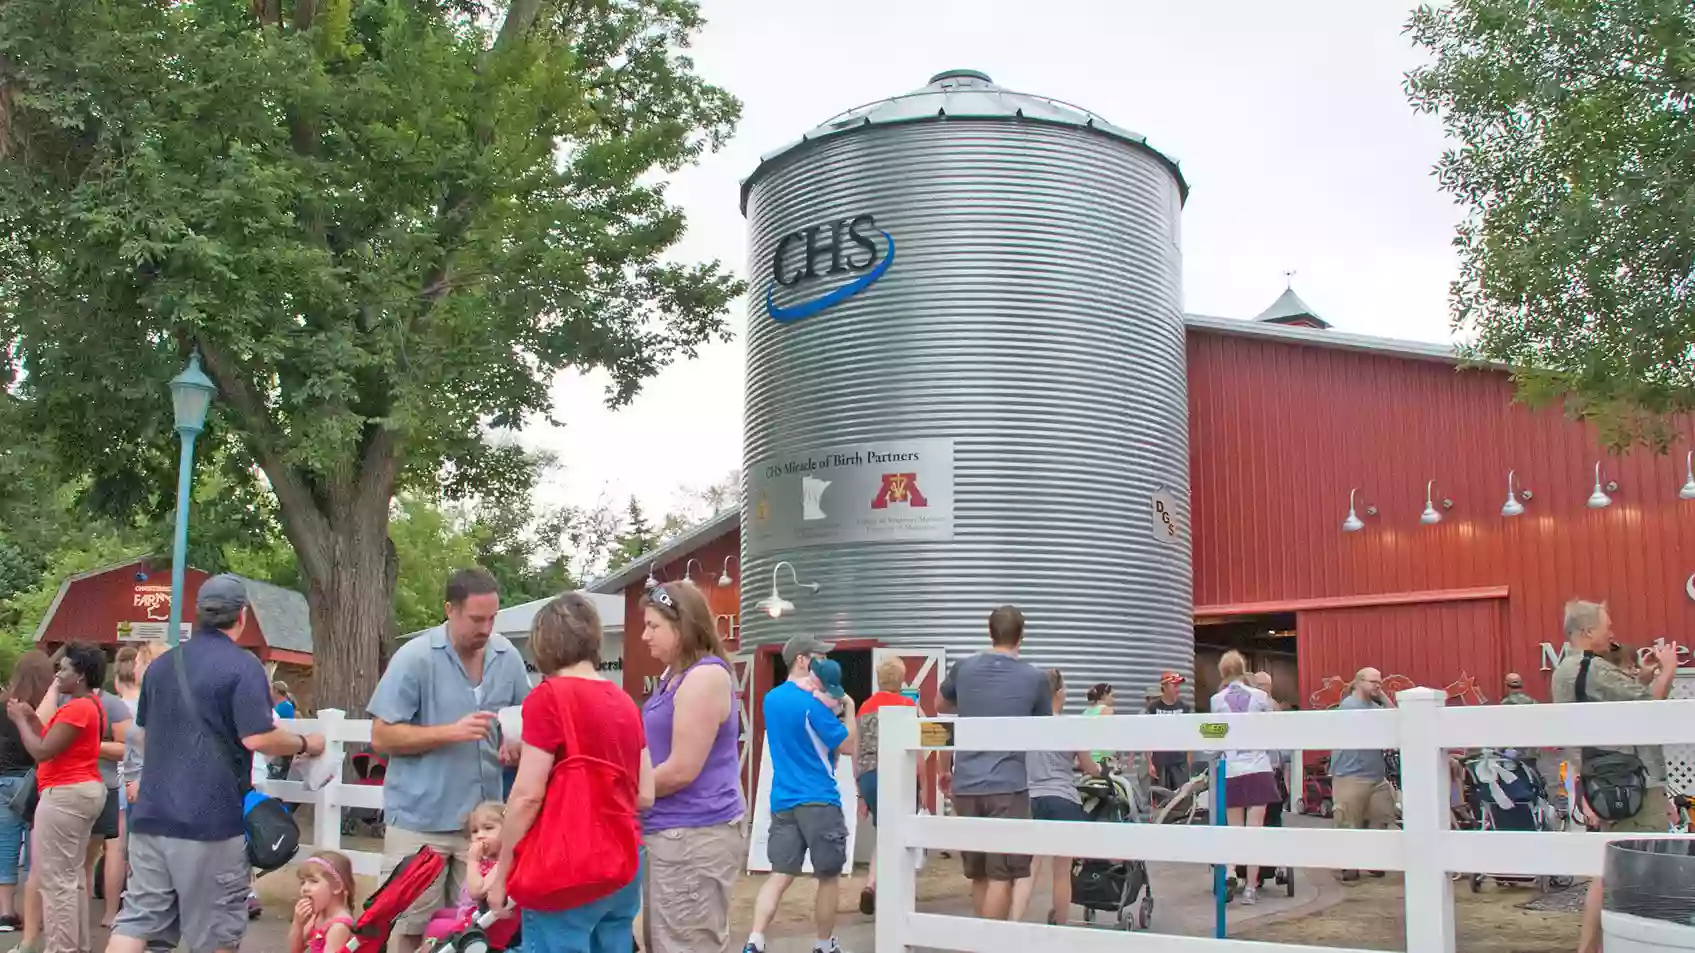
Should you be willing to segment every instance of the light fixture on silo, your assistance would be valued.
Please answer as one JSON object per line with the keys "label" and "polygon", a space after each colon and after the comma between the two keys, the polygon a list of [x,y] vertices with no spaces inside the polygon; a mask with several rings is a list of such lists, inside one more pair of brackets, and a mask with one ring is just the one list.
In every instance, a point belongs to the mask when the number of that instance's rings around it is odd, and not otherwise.
{"label": "light fixture on silo", "polygon": [[1617,482],[1609,482],[1605,488],[1602,483],[1602,462],[1597,461],[1594,468],[1595,476],[1595,482],[1593,491],[1587,502],[1587,506],[1592,509],[1598,509],[1610,506],[1612,501],[1607,490],[1617,491]]}
{"label": "light fixture on silo", "polygon": [[781,596],[778,586],[778,577],[781,569],[786,566],[790,569],[791,579],[796,586],[816,593],[821,586],[815,582],[801,582],[793,564],[787,561],[781,561],[772,568],[772,588],[769,596],[756,603],[756,608],[766,612],[771,618],[779,618],[783,613],[795,609],[792,602]]}
{"label": "light fixture on silo", "polygon": [[736,561],[739,569],[739,558],[734,554],[726,555],[721,573],[717,580],[717,585],[722,588],[727,587],[733,584],[734,580],[729,571],[729,567],[731,560]]}
{"label": "light fixture on silo", "polygon": [[1687,475],[1685,483],[1679,492],[1679,498],[1683,500],[1690,500],[1695,499],[1695,451],[1690,451],[1686,456],[1686,469]]}
{"label": "light fixture on silo", "polygon": [[1516,474],[1514,470],[1509,470],[1508,477],[1508,493],[1501,511],[1503,517],[1516,517],[1521,515],[1525,512],[1525,508],[1516,495],[1516,489],[1515,480]]}
{"label": "light fixture on silo", "polygon": [[[1425,525],[1435,525],[1441,521],[1442,515],[1435,509],[1433,497],[1434,479],[1427,482],[1427,494],[1426,505],[1420,519],[1421,523]],[[1444,501],[1446,506],[1448,501]]]}
{"label": "light fixture on silo", "polygon": [[1357,514],[1355,504],[1357,488],[1350,489],[1348,514],[1342,524],[1343,532],[1357,532],[1363,530],[1364,524]]}

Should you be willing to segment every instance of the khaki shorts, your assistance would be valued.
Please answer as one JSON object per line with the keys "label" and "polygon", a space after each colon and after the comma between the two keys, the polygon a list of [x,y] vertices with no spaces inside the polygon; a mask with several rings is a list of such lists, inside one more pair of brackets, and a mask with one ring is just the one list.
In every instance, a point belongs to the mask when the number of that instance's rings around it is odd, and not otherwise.
{"label": "khaki shorts", "polygon": [[130,868],[121,911],[112,929],[115,935],[186,948],[191,953],[238,949],[250,925],[247,904],[251,875],[244,836],[210,843],[131,832],[128,841]]}
{"label": "khaki shorts", "polygon": [[[435,848],[444,854],[448,862],[446,870],[434,888],[426,890],[395,920],[391,936],[421,937],[432,914],[439,909],[457,906],[467,877],[468,836],[461,832],[439,832],[425,833],[409,831],[390,825],[385,830],[381,879],[385,882],[399,864],[425,845]],[[391,948],[398,949],[398,945],[391,943]]]}
{"label": "khaki shorts", "polygon": [[[956,793],[951,797],[955,815],[961,817],[1024,819],[1031,819],[1031,805],[1028,791],[1010,793],[974,795]],[[965,876],[970,880],[1014,881],[1031,876],[1031,857],[1026,855],[992,854],[976,852],[962,852]]]}
{"label": "khaki shorts", "polygon": [[644,953],[728,953],[732,952],[729,912],[731,893],[746,861],[747,847],[740,820],[710,827],[670,829],[645,835],[646,860],[642,924]]}
{"label": "khaki shorts", "polygon": [[1617,821],[1600,821],[1600,829],[1605,832],[1650,833],[1667,833],[1670,823],[1669,804],[1664,786],[1650,786],[1645,789],[1641,809],[1632,817]]}
{"label": "khaki shorts", "polygon": [[1394,822],[1393,787],[1385,780],[1342,776],[1333,778],[1332,787],[1335,826],[1339,829],[1389,828]]}

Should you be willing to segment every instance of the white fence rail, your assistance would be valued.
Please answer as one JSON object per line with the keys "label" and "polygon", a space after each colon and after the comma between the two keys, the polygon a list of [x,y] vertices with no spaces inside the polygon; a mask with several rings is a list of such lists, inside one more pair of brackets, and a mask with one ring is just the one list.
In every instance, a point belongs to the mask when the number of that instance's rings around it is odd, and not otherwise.
{"label": "white fence rail", "polygon": [[342,771],[325,786],[315,791],[308,791],[303,781],[269,779],[263,758],[254,758],[253,784],[255,788],[279,800],[313,806],[313,830],[302,832],[302,846],[296,861],[303,859],[315,850],[337,850],[349,857],[357,874],[375,876],[380,873],[381,853],[377,852],[342,849],[342,810],[348,808],[382,810],[384,790],[379,786],[348,783],[341,777],[347,770],[346,747],[349,743],[369,744],[372,724],[366,720],[348,720],[342,710],[328,709],[320,712],[316,718],[284,720],[279,723],[288,730],[303,733],[322,733],[325,738],[325,757],[342,766]]}
{"label": "white fence rail", "polygon": [[[880,723],[876,950],[891,953],[921,947],[984,953],[1028,953],[1032,950],[1103,951],[1315,951],[1360,953],[1326,948],[999,922],[915,912],[914,848],[1181,862],[1404,870],[1407,953],[1455,953],[1452,871],[1509,875],[1598,875],[1608,834],[1451,831],[1448,750],[1485,747],[1558,748],[1603,744],[1687,744],[1695,725],[1695,701],[1445,708],[1443,693],[1419,687],[1397,695],[1398,709],[1220,715],[958,719],[953,722],[955,751],[1057,750],[1076,751],[1401,749],[1403,829],[1372,831],[1086,824],[1064,822],[919,816],[914,813],[916,760],[921,755],[920,720],[907,709],[884,709]],[[1223,738],[1203,738],[1202,725],[1228,726]]]}

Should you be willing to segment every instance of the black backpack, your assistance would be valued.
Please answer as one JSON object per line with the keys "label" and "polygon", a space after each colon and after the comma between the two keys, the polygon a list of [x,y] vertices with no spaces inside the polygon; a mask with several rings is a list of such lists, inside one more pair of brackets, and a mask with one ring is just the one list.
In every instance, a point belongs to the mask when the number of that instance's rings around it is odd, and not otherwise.
{"label": "black backpack", "polygon": [[[1579,773],[1584,796],[1593,812],[1601,819],[1614,823],[1634,817],[1643,808],[1647,786],[1647,771],[1641,759],[1632,753],[1592,748],[1582,748]],[[1594,653],[1585,651],[1581,660],[1575,684],[1575,694],[1578,702],[1590,702],[1586,689],[1591,661],[1595,658]]]}
{"label": "black backpack", "polygon": [[186,646],[178,646],[178,658],[173,660],[181,694],[202,730],[222,749],[234,772],[243,800],[242,805],[247,853],[250,866],[266,874],[288,864],[298,853],[300,833],[298,823],[283,803],[253,788],[251,776],[252,755],[242,747],[234,745],[203,716],[186,677]]}

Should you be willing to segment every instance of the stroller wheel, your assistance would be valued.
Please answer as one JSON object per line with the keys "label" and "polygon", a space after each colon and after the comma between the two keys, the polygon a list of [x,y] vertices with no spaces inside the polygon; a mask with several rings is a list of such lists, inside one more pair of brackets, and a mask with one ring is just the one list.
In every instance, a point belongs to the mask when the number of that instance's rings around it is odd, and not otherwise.
{"label": "stroller wheel", "polygon": [[1146,930],[1150,927],[1154,904],[1154,900],[1152,896],[1148,896],[1143,899],[1138,908],[1137,923],[1141,929]]}
{"label": "stroller wheel", "polygon": [[1327,797],[1321,800],[1319,808],[1319,813],[1321,817],[1328,819],[1333,817],[1334,811],[1333,799]]}

